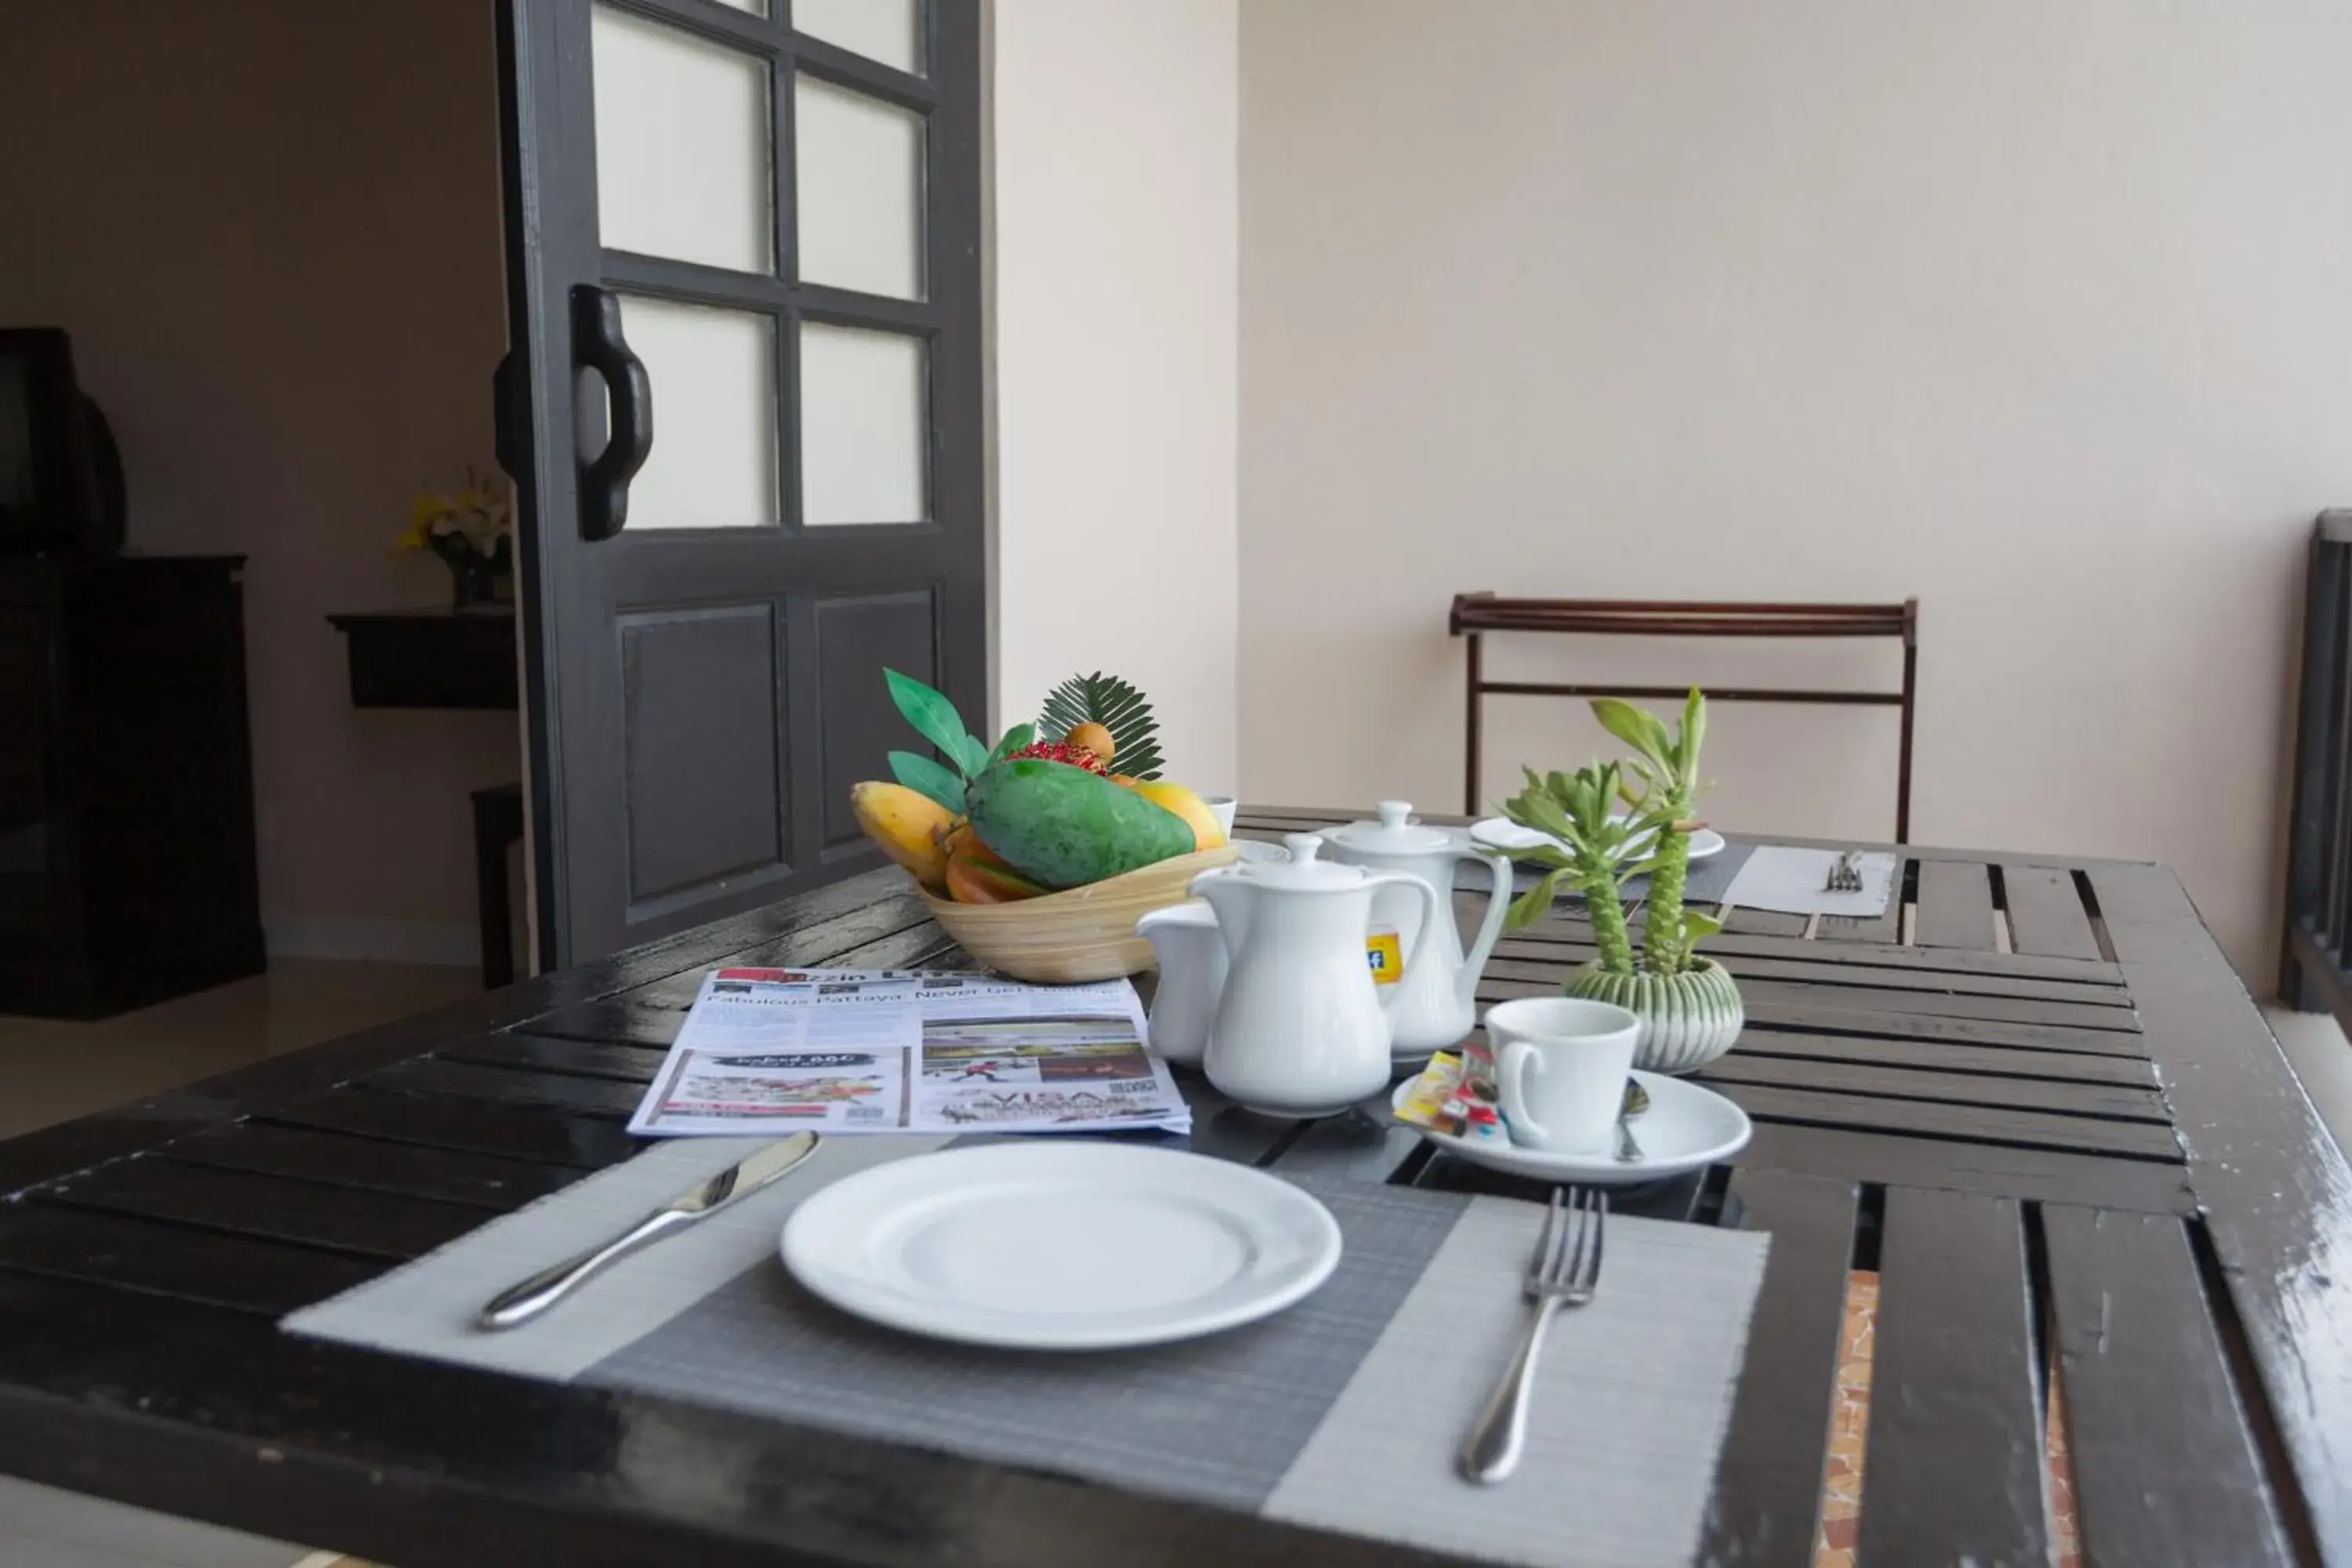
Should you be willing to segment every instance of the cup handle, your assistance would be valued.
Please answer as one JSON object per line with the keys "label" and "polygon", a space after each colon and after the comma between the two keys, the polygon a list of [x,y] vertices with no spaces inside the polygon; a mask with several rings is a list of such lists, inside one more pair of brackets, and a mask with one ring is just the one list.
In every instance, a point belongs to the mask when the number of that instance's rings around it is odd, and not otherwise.
{"label": "cup handle", "polygon": [[1523,1130],[1537,1145],[1548,1141],[1549,1133],[1526,1112],[1527,1099],[1524,1081],[1531,1062],[1539,1074],[1543,1069],[1537,1051],[1524,1040],[1505,1041],[1497,1060],[1497,1090],[1504,1112],[1513,1127]]}

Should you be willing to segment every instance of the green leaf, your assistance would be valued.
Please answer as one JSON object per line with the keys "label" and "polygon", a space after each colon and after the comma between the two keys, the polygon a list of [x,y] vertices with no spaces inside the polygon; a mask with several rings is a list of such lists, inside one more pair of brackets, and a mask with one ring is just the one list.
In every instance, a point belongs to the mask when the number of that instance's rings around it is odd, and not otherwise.
{"label": "green leaf", "polygon": [[1123,679],[1097,671],[1091,675],[1072,677],[1054,689],[1045,699],[1036,726],[1037,735],[1055,742],[1066,740],[1070,731],[1085,722],[1101,723],[1111,734],[1115,753],[1111,764],[1115,772],[1147,780],[1159,779],[1163,760],[1157,742],[1158,724],[1145,694]]}
{"label": "green leaf", "polygon": [[966,779],[974,778],[988,766],[992,759],[992,749],[978,737],[966,733],[961,739],[957,761]]}
{"label": "green leaf", "polygon": [[1517,897],[1509,907],[1506,923],[1508,930],[1517,931],[1535,922],[1548,913],[1556,897],[1559,884],[1568,873],[1556,869],[1547,875],[1527,892]]}
{"label": "green leaf", "polygon": [[1021,750],[1034,742],[1035,728],[1032,723],[1024,722],[1011,727],[988,753],[987,761],[992,764],[1013,752]]}
{"label": "green leaf", "polygon": [[967,738],[965,727],[950,700],[936,689],[917,679],[886,668],[885,678],[894,702],[911,726],[968,775],[974,770],[967,765],[963,743]]}
{"label": "green leaf", "polygon": [[1639,752],[1646,752],[1649,748],[1649,737],[1643,722],[1644,715],[1631,704],[1619,699],[1601,698],[1592,700],[1591,706],[1595,718],[1608,733]]}
{"label": "green leaf", "polygon": [[1718,918],[1685,909],[1684,919],[1687,947],[1719,933],[1724,928],[1724,922]]}
{"label": "green leaf", "polygon": [[933,760],[909,752],[894,750],[887,753],[887,760],[897,782],[922,794],[960,816],[966,812],[965,781],[952,771]]}

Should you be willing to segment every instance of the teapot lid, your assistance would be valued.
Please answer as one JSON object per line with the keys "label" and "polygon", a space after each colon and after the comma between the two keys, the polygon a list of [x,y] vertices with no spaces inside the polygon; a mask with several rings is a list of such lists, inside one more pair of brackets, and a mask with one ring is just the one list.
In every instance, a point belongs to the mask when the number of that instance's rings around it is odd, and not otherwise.
{"label": "teapot lid", "polygon": [[1234,865],[1226,874],[1254,885],[1291,891],[1336,890],[1363,886],[1368,875],[1363,868],[1322,860],[1318,854],[1325,846],[1322,837],[1313,833],[1294,833],[1284,837],[1289,858],[1282,860],[1245,861]]}
{"label": "teapot lid", "polygon": [[1349,851],[1384,855],[1423,855],[1444,852],[1459,847],[1455,837],[1441,829],[1411,823],[1412,804],[1399,799],[1376,802],[1377,822],[1358,822],[1325,831],[1323,837]]}

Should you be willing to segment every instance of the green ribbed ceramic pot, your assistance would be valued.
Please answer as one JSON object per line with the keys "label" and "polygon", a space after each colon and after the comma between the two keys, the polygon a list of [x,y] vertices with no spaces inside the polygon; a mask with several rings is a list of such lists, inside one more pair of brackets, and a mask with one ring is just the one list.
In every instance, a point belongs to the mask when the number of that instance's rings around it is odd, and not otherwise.
{"label": "green ribbed ceramic pot", "polygon": [[1615,1004],[1634,1013],[1644,1024],[1633,1065],[1643,1069],[1676,1075],[1693,1071],[1728,1052],[1744,1026],[1744,1009],[1735,980],[1712,959],[1701,959],[1691,968],[1676,975],[1618,974],[1602,972],[1594,962],[1579,969],[1565,985],[1566,995]]}

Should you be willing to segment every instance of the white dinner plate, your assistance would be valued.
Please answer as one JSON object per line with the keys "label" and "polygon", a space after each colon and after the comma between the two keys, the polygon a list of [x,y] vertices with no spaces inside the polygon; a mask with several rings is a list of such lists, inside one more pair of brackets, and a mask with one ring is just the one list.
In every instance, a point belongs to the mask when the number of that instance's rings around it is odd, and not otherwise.
{"label": "white dinner plate", "polygon": [[[1504,817],[1496,816],[1479,821],[1469,829],[1473,842],[1507,853],[1550,845],[1561,845],[1561,841],[1550,835],[1516,824]],[[1701,827],[1690,833],[1688,858],[1694,861],[1707,858],[1724,850],[1727,840],[1714,829]],[[1628,858],[1639,855],[1645,842],[1646,835],[1627,848]]]}
{"label": "white dinner plate", "polygon": [[[1631,1126],[1644,1158],[1622,1163],[1613,1158],[1613,1145],[1588,1153],[1558,1153],[1505,1143],[1471,1141],[1406,1122],[1433,1144],[1462,1160],[1496,1172],[1539,1181],[1601,1185],[1631,1185],[1665,1179],[1719,1162],[1745,1148],[1752,1133],[1750,1121],[1739,1106],[1717,1092],[1682,1079],[1635,1069],[1632,1075],[1650,1094],[1650,1109],[1633,1120]],[[1407,1079],[1392,1094],[1392,1109],[1402,1106],[1413,1080]]]}
{"label": "white dinner plate", "polygon": [[808,1289],[844,1311],[913,1333],[969,1343],[1029,1349],[1088,1350],[1154,1343],[1202,1335],[1263,1318],[1300,1300],[1326,1280],[1341,1256],[1341,1233],[1328,1209],[1303,1191],[1253,1168],[1181,1151],[1058,1139],[986,1145],[902,1159],[847,1176],[803,1201],[782,1228],[783,1265]]}

